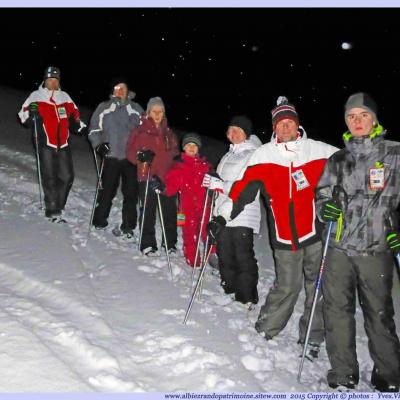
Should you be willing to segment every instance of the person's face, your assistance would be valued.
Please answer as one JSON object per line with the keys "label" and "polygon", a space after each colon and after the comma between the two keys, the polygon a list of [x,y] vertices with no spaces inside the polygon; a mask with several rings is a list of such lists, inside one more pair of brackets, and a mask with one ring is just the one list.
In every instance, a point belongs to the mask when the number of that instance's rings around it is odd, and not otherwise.
{"label": "person's face", "polygon": [[198,153],[199,149],[197,145],[194,143],[188,143],[183,147],[185,154],[191,157],[195,157]]}
{"label": "person's face", "polygon": [[287,142],[296,140],[296,139],[298,135],[298,126],[296,122],[294,120],[286,118],[281,120],[276,124],[275,131],[277,137],[280,142]]}
{"label": "person's face", "polygon": [[354,137],[359,137],[363,136],[368,135],[373,132],[374,126],[374,120],[372,115],[364,109],[360,108],[351,108],[349,112],[346,117],[346,123],[351,133]]}
{"label": "person's face", "polygon": [[149,116],[153,119],[157,126],[160,125],[161,122],[164,117],[164,108],[158,105],[154,105],[150,110],[149,112]]}
{"label": "person's face", "polygon": [[126,84],[124,83],[120,83],[115,86],[114,87],[113,96],[121,98],[123,100],[125,100],[127,98],[128,94],[128,88]]}
{"label": "person's face", "polygon": [[54,78],[47,78],[45,81],[45,87],[49,90],[58,90],[59,88],[59,83],[58,79]]}
{"label": "person's face", "polygon": [[239,144],[245,141],[247,137],[245,133],[242,128],[234,126],[229,126],[227,132],[227,137],[229,141],[233,144]]}

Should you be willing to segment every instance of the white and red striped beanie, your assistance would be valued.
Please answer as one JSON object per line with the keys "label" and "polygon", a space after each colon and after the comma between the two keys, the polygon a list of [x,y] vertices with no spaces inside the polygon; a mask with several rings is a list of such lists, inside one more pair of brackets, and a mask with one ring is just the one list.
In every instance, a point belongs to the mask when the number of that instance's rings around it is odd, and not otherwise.
{"label": "white and red striped beanie", "polygon": [[288,102],[287,98],[283,96],[279,96],[277,100],[277,107],[271,111],[272,117],[272,124],[274,131],[278,122],[284,119],[291,119],[296,122],[297,125],[299,125],[299,120],[298,115],[294,106]]}

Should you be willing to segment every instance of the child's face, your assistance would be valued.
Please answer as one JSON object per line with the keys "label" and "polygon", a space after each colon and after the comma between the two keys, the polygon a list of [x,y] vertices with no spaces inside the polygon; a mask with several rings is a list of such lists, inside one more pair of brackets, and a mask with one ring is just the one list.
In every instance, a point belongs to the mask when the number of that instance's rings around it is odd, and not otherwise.
{"label": "child's face", "polygon": [[198,153],[198,149],[199,150],[197,145],[193,143],[188,143],[184,146],[184,150],[186,154],[187,155],[191,157],[195,157]]}

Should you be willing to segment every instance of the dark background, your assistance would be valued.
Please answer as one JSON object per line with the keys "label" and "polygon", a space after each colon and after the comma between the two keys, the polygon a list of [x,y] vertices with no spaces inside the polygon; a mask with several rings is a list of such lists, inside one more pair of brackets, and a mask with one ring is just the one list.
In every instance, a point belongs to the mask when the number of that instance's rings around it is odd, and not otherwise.
{"label": "dark background", "polygon": [[[286,95],[298,110],[301,122],[310,137],[341,145],[340,135],[346,130],[343,117],[343,105],[348,96],[357,91],[368,91],[379,104],[378,119],[388,129],[390,138],[396,140],[398,134],[396,126],[400,95],[399,87],[400,69],[400,9],[163,9],[1,9],[0,20],[0,84],[28,91],[34,91],[42,80],[45,67],[52,64],[61,68],[61,85],[78,105],[85,105],[93,108],[108,97],[112,76],[128,76],[137,101],[145,108],[149,97],[160,95],[165,101],[170,125],[179,129],[194,131],[217,138],[224,138],[227,125],[232,115],[245,112],[254,121],[256,132],[263,141],[269,140],[271,133],[271,121],[270,110],[275,106],[278,95]],[[352,49],[342,49],[343,42],[351,43]]]}

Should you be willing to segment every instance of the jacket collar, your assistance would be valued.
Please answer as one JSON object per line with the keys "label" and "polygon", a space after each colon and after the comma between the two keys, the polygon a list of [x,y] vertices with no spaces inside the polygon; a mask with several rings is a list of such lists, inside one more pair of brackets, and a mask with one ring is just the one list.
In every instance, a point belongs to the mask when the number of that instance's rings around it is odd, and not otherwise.
{"label": "jacket collar", "polygon": [[383,141],[386,134],[386,130],[379,124],[377,124],[372,133],[361,137],[355,137],[348,131],[343,134],[344,143],[347,150],[351,153],[355,155],[366,155],[370,153],[377,144]]}

